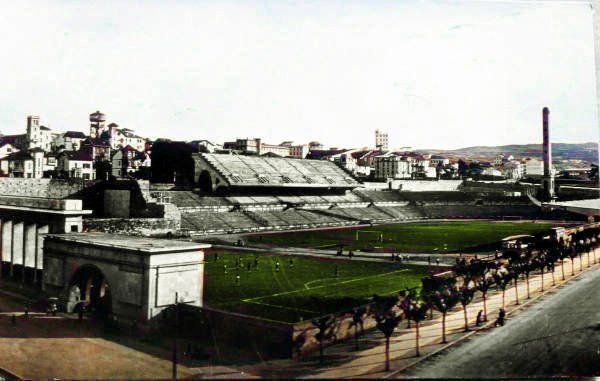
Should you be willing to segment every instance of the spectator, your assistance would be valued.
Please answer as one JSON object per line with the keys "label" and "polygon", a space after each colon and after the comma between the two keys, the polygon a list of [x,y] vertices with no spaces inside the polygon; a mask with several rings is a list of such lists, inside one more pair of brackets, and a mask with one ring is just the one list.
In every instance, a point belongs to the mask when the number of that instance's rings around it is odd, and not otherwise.
{"label": "spectator", "polygon": [[484,324],[485,318],[483,314],[483,310],[479,310],[479,311],[476,318],[476,326],[480,326]]}
{"label": "spectator", "polygon": [[495,323],[495,326],[499,326],[497,325],[503,326],[505,321],[505,310],[502,308],[500,308],[497,320]]}

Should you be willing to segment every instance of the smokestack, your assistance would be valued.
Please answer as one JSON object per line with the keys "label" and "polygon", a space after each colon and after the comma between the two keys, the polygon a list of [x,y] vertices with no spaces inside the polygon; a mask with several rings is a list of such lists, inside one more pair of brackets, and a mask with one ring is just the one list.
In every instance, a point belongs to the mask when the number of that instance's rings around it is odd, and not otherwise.
{"label": "smokestack", "polygon": [[544,177],[550,177],[551,175],[552,155],[551,150],[551,146],[549,132],[549,110],[546,106],[543,109],[543,163]]}

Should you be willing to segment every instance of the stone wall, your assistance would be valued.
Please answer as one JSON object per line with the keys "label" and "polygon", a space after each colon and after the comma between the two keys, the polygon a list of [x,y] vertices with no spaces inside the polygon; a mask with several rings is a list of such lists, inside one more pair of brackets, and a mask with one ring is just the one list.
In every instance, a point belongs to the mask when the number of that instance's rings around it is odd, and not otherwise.
{"label": "stone wall", "polygon": [[403,191],[412,191],[416,192],[423,191],[457,191],[459,187],[462,183],[462,180],[441,180],[437,181],[433,180],[393,180],[392,185],[392,189],[399,189]]}
{"label": "stone wall", "polygon": [[[314,351],[318,350],[319,346],[316,336],[318,329],[309,321],[292,324],[268,320],[246,315],[218,310],[207,307],[201,309],[190,306],[184,306],[180,318],[180,332],[183,332],[182,340],[202,343],[208,352],[216,354],[221,351],[225,355],[248,357],[255,356],[263,360],[289,358],[298,359]],[[325,334],[324,346],[327,346],[340,341],[353,339],[355,331],[351,312],[338,315]],[[366,312],[363,322],[364,331],[375,329],[376,322],[372,313]]]}
{"label": "stone wall", "polygon": [[84,231],[95,231],[116,234],[121,234],[139,236],[154,236],[179,235],[180,221],[175,219],[159,218],[104,218],[100,219],[96,218],[83,219]]}
{"label": "stone wall", "polygon": [[0,177],[0,195],[4,195],[30,197],[38,197],[59,199],[66,198],[79,192],[88,185],[86,182],[76,179],[65,180],[44,178],[40,179],[18,178]]}

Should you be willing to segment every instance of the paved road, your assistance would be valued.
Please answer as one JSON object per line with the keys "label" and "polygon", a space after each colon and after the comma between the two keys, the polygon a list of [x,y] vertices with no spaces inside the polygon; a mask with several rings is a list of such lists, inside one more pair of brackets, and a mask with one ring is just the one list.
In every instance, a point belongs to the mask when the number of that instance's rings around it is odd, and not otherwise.
{"label": "paved road", "polygon": [[548,376],[600,376],[600,288],[600,268],[596,268],[563,286],[554,293],[543,297],[532,305],[508,320],[504,327],[476,334],[466,341],[424,361],[414,368],[402,373],[399,377],[450,378],[513,377]]}

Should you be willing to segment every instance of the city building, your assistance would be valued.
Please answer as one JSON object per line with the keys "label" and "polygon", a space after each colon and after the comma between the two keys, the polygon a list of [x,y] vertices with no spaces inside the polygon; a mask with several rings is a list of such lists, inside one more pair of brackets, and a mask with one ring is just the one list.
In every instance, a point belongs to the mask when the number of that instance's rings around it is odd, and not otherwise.
{"label": "city building", "polygon": [[109,143],[99,138],[92,138],[90,137],[82,141],[81,149],[91,155],[94,161],[109,161],[111,154],[111,147]]}
{"label": "city building", "polygon": [[301,159],[305,158],[309,151],[309,146],[306,144],[302,144],[300,145],[290,145],[289,148],[289,157],[296,158],[301,158]]}
{"label": "city building", "polygon": [[393,153],[388,153],[381,155],[375,156],[373,161],[374,173],[374,179],[380,181],[386,181],[389,179],[410,179],[414,170],[412,161],[408,157],[397,155]]}
{"label": "city building", "polygon": [[112,175],[116,177],[126,177],[135,175],[140,170],[144,168],[151,169],[151,162],[150,155],[146,152],[137,150],[130,146],[126,146],[126,147],[116,150],[112,156],[111,160],[112,164]]}
{"label": "city building", "polygon": [[527,158],[524,162],[524,166],[523,175],[524,177],[531,176],[542,176],[544,172],[543,167],[543,161],[540,160],[535,158]]}
{"label": "city building", "polygon": [[380,150],[388,150],[388,133],[386,132],[381,131],[377,128],[375,131],[375,148],[379,149]]}
{"label": "city building", "polygon": [[432,155],[429,160],[430,162],[430,166],[436,167],[439,165],[440,165],[444,166],[449,164],[450,162],[451,161],[447,158],[441,155]]}
{"label": "city building", "polygon": [[58,150],[77,151],[82,147],[82,143],[86,138],[85,134],[79,131],[68,131],[66,132],[57,134],[53,142],[54,147]]}
{"label": "city building", "polygon": [[272,154],[276,155],[280,157],[285,157],[289,156],[290,148],[286,146],[261,143],[260,145],[259,154],[262,155],[268,154]]}
{"label": "city building", "polygon": [[[197,150],[197,152],[213,153],[223,148],[223,146],[219,144],[211,142],[212,141],[206,140],[195,140],[188,143]],[[147,148],[146,151],[148,150]]]}
{"label": "city building", "polygon": [[15,146],[9,143],[1,143],[0,141],[0,159],[2,159],[7,156],[15,152],[16,152],[20,151]]}
{"label": "city building", "polygon": [[6,162],[6,164],[2,163],[1,167],[6,169],[9,177],[34,178],[43,178],[43,172],[44,152],[41,148],[37,147],[27,151],[23,150],[11,154],[2,159],[2,162]]}
{"label": "city building", "polygon": [[54,136],[50,128],[40,125],[40,120],[39,116],[27,116],[27,122],[26,135],[25,140],[24,149],[41,148],[44,152],[49,152],[52,150],[52,146],[54,138]]}
{"label": "city building", "polygon": [[81,150],[76,152],[66,151],[61,152],[57,157],[57,170],[64,176],[71,178],[80,178],[86,180],[93,180],[96,178],[93,163],[93,157],[86,151]]}
{"label": "city building", "polygon": [[116,123],[112,123],[108,125],[109,142],[112,149],[116,149],[125,147],[130,146],[138,151],[145,151],[145,139],[140,136],[135,134],[133,130],[126,128],[120,128]]}
{"label": "city building", "polygon": [[516,179],[514,180],[520,179],[523,177],[524,167],[519,161],[514,160],[503,164],[502,168],[504,173],[504,176],[508,179]]}
{"label": "city building", "polygon": [[51,152],[45,154],[44,159],[43,169],[44,177],[46,177],[46,174],[50,172],[54,172],[57,168],[58,164],[57,156],[58,154]]}
{"label": "city building", "polygon": [[239,139],[239,138],[234,141],[226,142],[222,145],[224,149],[229,149],[241,152],[242,153],[249,153],[260,154],[261,138],[251,138]]}

